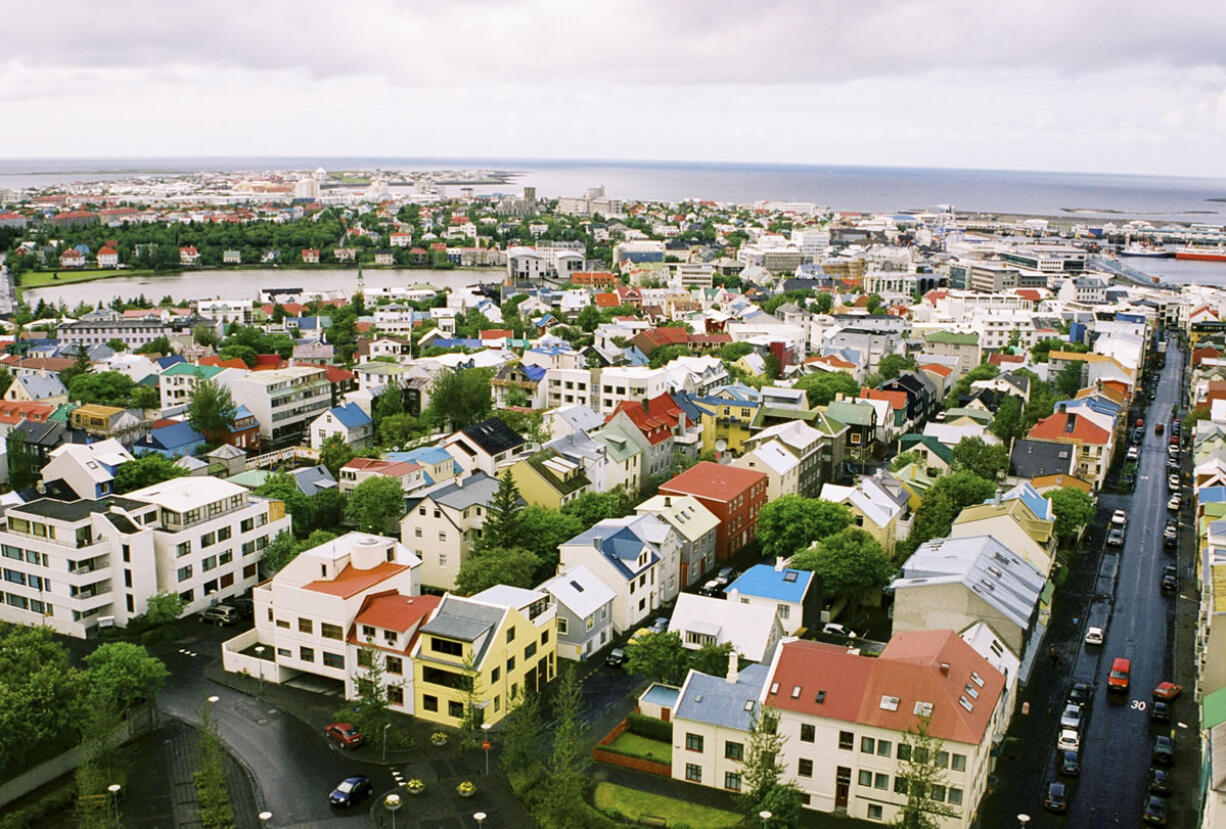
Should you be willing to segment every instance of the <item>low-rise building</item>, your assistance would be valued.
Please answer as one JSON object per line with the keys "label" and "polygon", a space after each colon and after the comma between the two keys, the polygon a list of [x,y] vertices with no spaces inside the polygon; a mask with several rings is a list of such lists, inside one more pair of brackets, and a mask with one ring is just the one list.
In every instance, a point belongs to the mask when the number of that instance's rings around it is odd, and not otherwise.
{"label": "low-rise building", "polygon": [[406,513],[400,522],[401,541],[422,560],[420,584],[442,590],[454,589],[456,576],[482,532],[489,504],[498,488],[498,480],[479,472],[467,477],[457,476],[425,490],[414,493],[406,502]]}
{"label": "low-rise building", "polygon": [[703,461],[660,485],[658,493],[679,496],[692,495],[720,521],[716,542],[716,559],[722,561],[733,555],[756,538],[756,525],[758,512],[767,499],[767,476],[761,472]]}
{"label": "low-rise building", "polygon": [[368,447],[373,443],[374,425],[370,415],[356,404],[349,403],[342,406],[333,407],[317,417],[308,428],[311,448],[318,450],[322,448],[325,441],[333,435],[339,435],[348,445],[359,449]]}
{"label": "low-rise building", "polygon": [[719,519],[694,496],[657,495],[637,505],[635,509],[638,514],[654,514],[673,528],[679,540],[679,583],[682,588],[695,584],[708,572],[714,569],[716,561],[715,552]]}
{"label": "low-rise building", "polygon": [[684,646],[690,649],[731,644],[733,652],[751,662],[764,663],[769,661],[784,632],[775,607],[686,593],[678,595],[668,628],[668,632],[678,634]]}
{"label": "low-rise building", "polygon": [[607,645],[613,637],[613,603],[616,597],[613,591],[584,566],[575,566],[541,584],[538,589],[547,593],[553,598],[557,608],[557,653],[559,658],[584,661]]}
{"label": "low-rise building", "polygon": [[230,388],[234,401],[246,407],[258,421],[261,440],[274,448],[302,443],[308,425],[320,414],[331,407],[331,386],[323,368],[308,366],[291,366],[279,369],[252,372],[231,381]]}
{"label": "low-rise building", "polygon": [[781,558],[775,565],[757,564],[749,568],[724,589],[727,601],[764,607],[775,610],[785,635],[797,635],[801,629],[813,631],[820,629],[822,597],[813,572],[796,570],[785,566]]}

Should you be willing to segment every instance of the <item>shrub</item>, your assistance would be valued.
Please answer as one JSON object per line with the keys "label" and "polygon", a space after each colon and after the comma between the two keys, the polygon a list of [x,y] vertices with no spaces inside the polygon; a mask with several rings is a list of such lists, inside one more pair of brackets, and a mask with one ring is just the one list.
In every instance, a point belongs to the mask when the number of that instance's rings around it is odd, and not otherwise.
{"label": "shrub", "polygon": [[671,744],[673,736],[673,730],[672,723],[660,720],[641,714],[632,712],[627,717],[627,730],[633,734],[651,739],[657,740]]}

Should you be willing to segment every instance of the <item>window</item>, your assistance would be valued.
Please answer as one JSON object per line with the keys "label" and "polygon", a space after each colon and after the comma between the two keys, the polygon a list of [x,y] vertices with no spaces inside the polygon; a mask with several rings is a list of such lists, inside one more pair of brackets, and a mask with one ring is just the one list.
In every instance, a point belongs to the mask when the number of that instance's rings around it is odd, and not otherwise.
{"label": "window", "polygon": [[951,805],[958,806],[962,805],[963,799],[963,789],[956,787],[950,787],[948,790],[948,801]]}
{"label": "window", "polygon": [[889,775],[882,773],[874,773],[874,788],[885,791],[888,787],[889,783]]}
{"label": "window", "polygon": [[854,733],[840,730],[838,738],[838,748],[842,750],[853,750],[854,744]]}
{"label": "window", "polygon": [[462,643],[449,640],[442,639],[435,637],[431,637],[431,650],[435,652],[448,654],[455,656],[461,656],[463,651]]}
{"label": "window", "polygon": [[340,626],[328,623],[320,622],[320,633],[321,637],[330,639],[339,640],[343,640],[343,631]]}
{"label": "window", "polygon": [[911,757],[911,746],[906,743],[899,743],[897,750],[897,759],[901,761],[909,761]]}
{"label": "window", "polygon": [[732,741],[726,741],[725,746],[725,758],[739,761],[743,759],[743,743]]}
{"label": "window", "polygon": [[386,673],[394,675],[403,675],[403,660],[399,657],[387,656],[385,662],[385,667]]}
{"label": "window", "polygon": [[813,761],[810,759],[801,758],[798,762],[798,776],[810,778],[813,776]]}
{"label": "window", "polygon": [[514,641],[515,637],[515,626],[510,626],[507,631],[506,640],[508,643]]}
{"label": "window", "polygon": [[501,671],[500,667],[496,666],[491,669],[491,682],[496,684],[499,680],[501,675]]}
{"label": "window", "polygon": [[532,643],[525,647],[524,654],[525,662],[531,658],[535,655],[537,648],[536,643]]}
{"label": "window", "polygon": [[422,528],[420,527],[414,527],[414,537],[419,538],[423,537]]}
{"label": "window", "polygon": [[875,751],[875,742],[874,738],[868,737],[862,737],[860,749],[862,753],[873,754]]}
{"label": "window", "polygon": [[444,553],[440,553],[438,559],[439,557],[439,565],[442,569],[447,567],[447,555]]}
{"label": "window", "polygon": [[906,795],[908,791],[908,782],[906,778],[899,776],[894,778],[893,789],[895,793]]}
{"label": "window", "polygon": [[203,548],[210,546],[216,543],[216,532],[210,532],[200,537],[200,546]]}
{"label": "window", "polygon": [[507,659],[506,666],[506,670],[508,675],[513,672],[516,664],[515,658],[516,657],[512,656]]}
{"label": "window", "polygon": [[302,618],[298,618],[298,630],[300,633],[313,634],[314,630],[312,619]]}
{"label": "window", "polygon": [[543,630],[540,637],[540,642],[542,646],[546,645],[549,641],[549,630]]}
{"label": "window", "polygon": [[190,553],[191,551],[191,545],[190,541],[186,541],[177,545],[176,552],[177,557],[181,557]]}
{"label": "window", "polygon": [[741,776],[739,773],[727,772],[725,774],[724,788],[730,790],[739,792],[741,789]]}
{"label": "window", "polygon": [[191,565],[188,565],[178,569],[177,574],[177,579],[181,582],[192,577],[193,569]]}
{"label": "window", "polygon": [[685,777],[687,781],[701,783],[702,779],[702,770],[701,765],[686,763]]}
{"label": "window", "polygon": [[462,719],[464,715],[464,708],[463,703],[451,699],[448,703],[448,716],[457,719]]}
{"label": "window", "polygon": [[300,647],[300,656],[301,661],[314,662],[314,649],[307,647]]}
{"label": "window", "polygon": [[961,772],[965,772],[966,768],[966,755],[955,753],[951,755],[952,762],[951,766],[953,771]]}
{"label": "window", "polygon": [[437,696],[431,695],[423,695],[422,701],[423,707],[426,711],[437,712],[439,708]]}
{"label": "window", "polygon": [[789,619],[790,605],[781,603],[777,605],[777,614],[780,619]]}
{"label": "window", "polygon": [[869,804],[867,808],[867,817],[871,820],[883,820],[883,807],[879,804]]}
{"label": "window", "polygon": [[935,764],[941,768],[948,768],[949,764],[949,753],[946,751],[939,751],[936,755]]}
{"label": "window", "polygon": [[233,559],[233,552],[230,550],[228,550],[223,552],[219,555],[218,560],[219,564],[224,565],[230,563]]}
{"label": "window", "polygon": [[218,542],[222,542],[230,539],[232,535],[232,531],[231,527],[227,526],[218,529],[216,534]]}
{"label": "window", "polygon": [[877,756],[889,758],[892,753],[892,742],[888,740],[878,739],[877,744]]}
{"label": "window", "polygon": [[703,736],[687,732],[685,740],[685,746],[687,750],[700,752],[703,751],[704,744],[704,740]]}
{"label": "window", "polygon": [[865,770],[860,770],[858,774],[858,785],[865,787],[872,787],[873,779],[873,775],[871,771]]}
{"label": "window", "polygon": [[340,669],[344,669],[345,665],[344,656],[327,652],[322,652],[322,662],[325,667]]}
{"label": "window", "polygon": [[813,743],[815,742],[815,726],[811,724],[802,724],[800,730],[800,741],[804,742]]}
{"label": "window", "polygon": [[558,631],[559,635],[567,636],[568,630],[568,624],[566,619],[559,617],[557,620]]}
{"label": "window", "polygon": [[937,802],[944,802],[946,799],[947,788],[943,785],[934,784],[931,786],[930,797]]}
{"label": "window", "polygon": [[208,556],[203,559],[201,563],[202,569],[203,572],[207,572],[213,569],[217,566],[217,556]]}
{"label": "window", "polygon": [[403,705],[404,701],[404,692],[402,687],[393,685],[387,687],[387,699],[390,704],[399,705]]}

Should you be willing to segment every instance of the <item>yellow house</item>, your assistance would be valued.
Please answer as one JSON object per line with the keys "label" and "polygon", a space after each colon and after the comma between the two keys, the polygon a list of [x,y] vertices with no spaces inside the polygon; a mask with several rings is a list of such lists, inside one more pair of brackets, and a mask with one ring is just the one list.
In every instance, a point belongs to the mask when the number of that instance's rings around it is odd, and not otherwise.
{"label": "yellow house", "polygon": [[513,699],[541,689],[556,675],[556,607],[548,593],[500,585],[466,599],[447,594],[422,628],[412,651],[416,717],[451,727],[461,727],[471,706],[474,723],[497,723],[506,715]]}
{"label": "yellow house", "polygon": [[552,449],[529,458],[518,461],[510,467],[511,474],[522,496],[527,503],[545,508],[557,510],[590,489],[590,482],[581,465],[562,456]]}
{"label": "yellow house", "polygon": [[[701,410],[702,440],[703,452],[726,451],[741,453],[743,442],[752,435],[750,428],[756,417],[761,398],[757,390],[741,384],[733,384],[720,389],[710,396],[693,400]],[[716,443],[723,440],[724,445],[717,450]]]}

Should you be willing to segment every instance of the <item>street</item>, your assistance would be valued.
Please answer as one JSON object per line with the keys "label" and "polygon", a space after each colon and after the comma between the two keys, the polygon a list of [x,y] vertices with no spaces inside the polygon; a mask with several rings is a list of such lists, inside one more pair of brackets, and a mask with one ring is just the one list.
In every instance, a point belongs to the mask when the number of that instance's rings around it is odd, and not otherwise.
{"label": "street", "polygon": [[[1144,801],[1151,746],[1156,734],[1175,733],[1178,757],[1172,771],[1176,793],[1168,799],[1169,826],[1195,826],[1198,719],[1190,692],[1174,703],[1172,723],[1150,723],[1151,690],[1165,679],[1190,685],[1184,676],[1176,677],[1172,631],[1178,604],[1183,604],[1185,613],[1195,614],[1196,590],[1190,567],[1195,543],[1187,486],[1181,519],[1180,588],[1178,594],[1163,594],[1159,585],[1163,566],[1176,562],[1175,554],[1163,550],[1162,535],[1167,516],[1167,433],[1154,435],[1153,423],[1169,424],[1171,406],[1178,401],[1182,356],[1176,348],[1158,378],[1155,400],[1147,409],[1137,485],[1133,494],[1104,493],[1099,499],[1098,520],[1083,542],[1083,561],[1075,561],[1069,581],[1058,590],[1049,640],[1061,659],[1054,667],[1043,659],[1020,698],[1031,703],[1031,715],[1017,714],[997,771],[997,791],[984,803],[982,826],[1013,825],[1017,815],[1029,814],[1032,826],[1073,826],[1138,825]],[[1091,682],[1096,690],[1081,737],[1081,775],[1071,779],[1056,776],[1057,723],[1067,690],[1075,682]],[[1084,646],[1087,609],[1096,597],[1113,605],[1103,647]],[[1119,507],[1129,511],[1128,531],[1123,547],[1099,552],[1110,513]],[[1057,816],[1044,811],[1041,803],[1048,783],[1057,780],[1068,784],[1070,801],[1067,816]],[[1108,694],[1106,680],[1113,658],[1131,659],[1131,688],[1127,694]],[[1191,641],[1182,640],[1178,645],[1190,653]],[[1186,653],[1181,668],[1190,670]]]}

